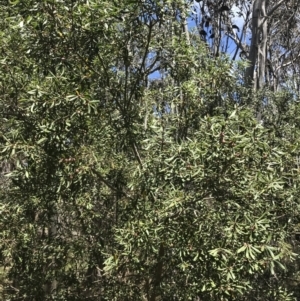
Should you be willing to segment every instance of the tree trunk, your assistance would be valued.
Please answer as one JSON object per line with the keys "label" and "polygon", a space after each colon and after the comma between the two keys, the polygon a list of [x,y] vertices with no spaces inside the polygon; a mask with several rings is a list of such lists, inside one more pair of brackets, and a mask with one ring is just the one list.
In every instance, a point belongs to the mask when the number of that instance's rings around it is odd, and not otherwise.
{"label": "tree trunk", "polygon": [[[57,214],[56,209],[53,210],[55,210],[52,214],[49,230],[49,237],[52,242],[55,238],[57,234],[58,215]],[[45,292],[48,297],[56,294],[57,286],[58,284],[56,279],[54,278],[45,285]],[[51,268],[56,267],[56,260],[54,256],[50,261],[49,263],[51,267]]]}
{"label": "tree trunk", "polygon": [[[264,83],[265,73],[266,60],[267,42],[267,29],[266,0],[254,0],[252,6],[252,38],[250,47],[249,58],[248,56],[250,66],[246,69],[245,78],[246,86],[251,87],[254,85],[255,90],[261,89]],[[255,73],[256,63],[257,65],[257,72]]]}
{"label": "tree trunk", "polygon": [[257,85],[257,89],[261,89],[264,85],[265,81],[266,67],[267,43],[267,23],[266,4],[266,0],[262,0],[264,1],[261,1],[261,8],[259,28],[259,37],[258,58],[258,72]]}
{"label": "tree trunk", "polygon": [[159,294],[158,289],[162,280],[163,268],[163,259],[165,252],[163,244],[161,244],[159,250],[158,259],[155,268],[153,278],[153,285],[152,290],[149,301],[158,301],[160,293]]}

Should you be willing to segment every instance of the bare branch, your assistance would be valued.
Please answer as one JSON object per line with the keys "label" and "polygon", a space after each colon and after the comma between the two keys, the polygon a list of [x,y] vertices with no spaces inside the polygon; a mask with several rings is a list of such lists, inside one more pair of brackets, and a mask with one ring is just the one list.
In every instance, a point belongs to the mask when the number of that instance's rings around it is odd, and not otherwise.
{"label": "bare branch", "polygon": [[138,162],[141,167],[143,167],[142,161],[138,151],[135,143],[133,143],[133,150]]}
{"label": "bare branch", "polygon": [[276,70],[276,72],[282,68],[284,68],[292,64],[299,58],[300,58],[300,52],[298,55],[284,64],[281,64],[283,65],[277,67]]}
{"label": "bare branch", "polygon": [[267,14],[267,17],[270,17],[274,12],[275,11],[279,8],[281,4],[285,2],[285,0],[282,0],[280,1],[269,10]]}
{"label": "bare branch", "polygon": [[234,35],[234,36],[230,34],[228,32],[226,33],[229,38],[230,38],[235,42],[239,49],[241,49],[241,50],[246,52],[246,48],[244,46],[241,42],[241,39],[238,38],[237,35]]}

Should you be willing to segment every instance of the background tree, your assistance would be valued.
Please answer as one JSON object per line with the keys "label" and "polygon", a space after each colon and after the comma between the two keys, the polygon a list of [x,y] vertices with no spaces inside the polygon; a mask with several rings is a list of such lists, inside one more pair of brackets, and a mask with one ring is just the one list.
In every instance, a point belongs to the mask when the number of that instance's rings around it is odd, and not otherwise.
{"label": "background tree", "polygon": [[[207,1],[195,1],[195,20],[201,37],[208,43],[214,56],[218,56],[221,52],[226,54],[230,50],[234,61],[239,56],[249,61],[249,65],[246,69],[244,79],[246,83],[250,86],[254,83],[255,89],[260,89],[266,86],[276,91],[285,87],[287,77],[293,77],[294,66],[298,59],[298,44],[297,40],[298,36],[299,3],[296,1],[269,1],[265,0],[245,1]],[[236,24],[237,18],[239,18],[241,24]],[[235,43],[232,45],[231,41]]]}

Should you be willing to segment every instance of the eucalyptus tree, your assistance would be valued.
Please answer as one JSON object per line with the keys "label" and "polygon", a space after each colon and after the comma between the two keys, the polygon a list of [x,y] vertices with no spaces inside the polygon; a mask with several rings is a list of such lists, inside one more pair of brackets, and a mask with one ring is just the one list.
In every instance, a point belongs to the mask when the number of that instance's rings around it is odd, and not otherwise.
{"label": "eucalyptus tree", "polygon": [[[299,4],[298,0],[288,1],[277,0],[277,1],[260,0],[246,1],[248,0],[232,1],[228,0],[214,1],[205,0],[203,1],[195,1],[194,9],[194,17],[202,39],[206,41],[211,49],[212,55],[217,56],[222,52],[228,53],[230,50],[233,61],[239,56],[249,62],[249,65],[245,72],[244,80],[249,87],[254,83],[254,88],[258,90],[266,86],[276,91],[280,88],[284,87],[287,77],[291,77],[294,74],[295,66],[299,58],[298,49],[299,13]],[[229,42],[234,41],[234,46]]]}

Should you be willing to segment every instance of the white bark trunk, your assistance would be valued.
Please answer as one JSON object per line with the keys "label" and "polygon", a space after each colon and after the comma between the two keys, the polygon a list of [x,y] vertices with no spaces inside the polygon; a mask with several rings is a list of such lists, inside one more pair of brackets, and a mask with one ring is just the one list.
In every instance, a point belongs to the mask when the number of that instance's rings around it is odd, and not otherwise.
{"label": "white bark trunk", "polygon": [[261,1],[261,9],[259,21],[259,32],[260,38],[259,36],[260,42],[259,40],[258,55],[258,71],[257,88],[260,89],[264,86],[265,81],[266,67],[267,43],[267,21],[266,4],[266,0],[262,0],[264,1]]}
{"label": "white bark trunk", "polygon": [[[254,84],[254,89],[259,89],[263,86],[264,82],[266,61],[267,41],[267,29],[266,0],[254,0],[252,6],[252,38],[250,47],[249,58],[248,56],[250,66],[246,70],[245,77],[246,84],[249,88]],[[255,72],[255,68],[257,65],[257,72]]]}

